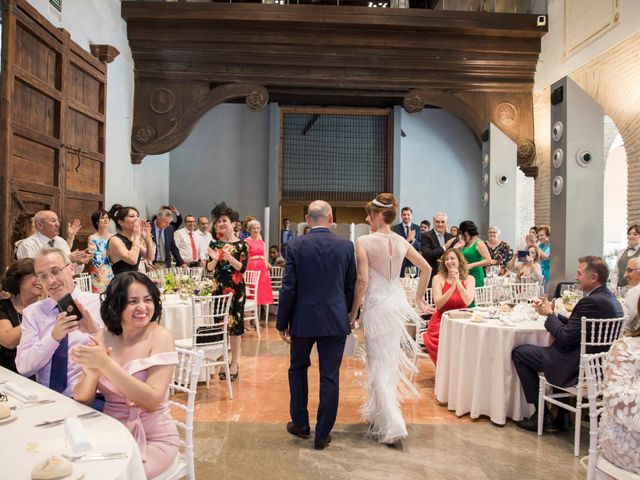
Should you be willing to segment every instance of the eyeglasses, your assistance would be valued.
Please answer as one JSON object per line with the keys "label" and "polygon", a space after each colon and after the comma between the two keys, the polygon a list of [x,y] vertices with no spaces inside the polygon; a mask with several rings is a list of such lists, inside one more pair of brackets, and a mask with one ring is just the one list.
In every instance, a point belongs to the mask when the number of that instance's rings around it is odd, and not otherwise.
{"label": "eyeglasses", "polygon": [[64,268],[55,267],[48,272],[42,273],[36,275],[36,278],[42,282],[44,282],[50,277],[48,276],[52,276],[55,278],[59,278],[64,270],[69,264],[66,264]]}
{"label": "eyeglasses", "polygon": [[626,273],[630,273],[634,271],[640,270],[640,269],[636,269],[630,268],[627,267],[625,270]]}

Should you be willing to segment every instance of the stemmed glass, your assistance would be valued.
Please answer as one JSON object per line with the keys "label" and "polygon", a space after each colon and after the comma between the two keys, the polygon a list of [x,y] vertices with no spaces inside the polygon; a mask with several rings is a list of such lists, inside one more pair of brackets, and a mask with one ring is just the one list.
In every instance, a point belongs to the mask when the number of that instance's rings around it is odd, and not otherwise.
{"label": "stemmed glass", "polygon": [[409,275],[412,279],[413,278],[417,276],[417,267],[415,266],[410,266],[409,269]]}
{"label": "stemmed glass", "polygon": [[411,277],[411,267],[407,266],[404,269],[404,276],[407,277]]}

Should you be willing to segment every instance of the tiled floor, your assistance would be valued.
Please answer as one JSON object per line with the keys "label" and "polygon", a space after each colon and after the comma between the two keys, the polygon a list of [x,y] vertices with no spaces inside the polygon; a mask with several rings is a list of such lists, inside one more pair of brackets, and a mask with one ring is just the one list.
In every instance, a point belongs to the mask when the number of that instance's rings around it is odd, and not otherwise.
{"label": "tiled floor", "polygon": [[[246,479],[396,479],[585,479],[585,471],[573,455],[571,434],[537,435],[519,430],[512,422],[503,427],[494,426],[488,419],[472,420],[467,416],[459,418],[437,403],[434,397],[434,368],[430,362],[421,359],[415,383],[420,393],[420,398],[405,401],[403,411],[410,431],[402,450],[391,449],[364,437],[367,427],[358,413],[365,395],[362,385],[366,372],[361,360],[351,357],[342,364],[340,406],[331,445],[323,451],[314,451],[312,440],[300,440],[286,433],[289,395],[287,379],[288,351],[270,322],[268,331],[262,330],[262,338],[258,341],[255,332],[248,332],[243,338],[239,380],[233,384],[234,398],[228,401],[225,383],[213,378],[210,390],[200,386],[197,401],[195,434],[197,478]],[[317,406],[317,367],[313,364],[310,373],[310,415]],[[587,433],[585,429],[582,454],[586,454]]]}

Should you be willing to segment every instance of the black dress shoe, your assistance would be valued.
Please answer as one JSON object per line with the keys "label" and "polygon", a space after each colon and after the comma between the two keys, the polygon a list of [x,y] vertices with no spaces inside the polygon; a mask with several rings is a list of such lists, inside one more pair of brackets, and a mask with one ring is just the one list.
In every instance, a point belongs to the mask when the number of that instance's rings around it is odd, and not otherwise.
{"label": "black dress shoe", "polygon": [[301,438],[308,438],[310,434],[310,429],[309,425],[302,427],[296,425],[292,422],[287,422],[287,432],[293,435],[297,436]]}
{"label": "black dress shoe", "polygon": [[329,444],[331,441],[331,436],[329,435],[324,439],[320,439],[316,438],[314,444],[316,450],[322,450],[326,448]]}
{"label": "black dress shoe", "polygon": [[569,414],[565,412],[562,412],[557,414],[553,422],[554,426],[556,427],[558,431],[568,431],[571,427],[571,423],[570,419]]}
{"label": "black dress shoe", "polygon": [[[537,432],[538,424],[538,416],[537,412],[528,419],[524,419],[516,423],[518,427],[530,431]],[[546,433],[552,433],[557,431],[557,429],[550,414],[545,414],[543,421],[543,431]]]}

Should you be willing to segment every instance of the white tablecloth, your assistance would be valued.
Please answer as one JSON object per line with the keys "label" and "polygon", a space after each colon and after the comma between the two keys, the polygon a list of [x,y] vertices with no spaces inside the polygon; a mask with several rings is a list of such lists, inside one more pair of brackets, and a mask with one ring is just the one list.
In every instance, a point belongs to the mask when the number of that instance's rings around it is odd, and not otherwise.
{"label": "white tablecloth", "polygon": [[160,324],[172,332],[174,339],[192,338],[192,308],[191,299],[182,300],[178,294],[165,294],[163,302],[163,312]]}
{"label": "white tablecloth", "polygon": [[507,417],[516,420],[529,417],[534,412],[534,407],[526,402],[518,376],[511,360],[511,353],[514,347],[524,344],[548,345],[551,337],[544,328],[544,317],[539,317],[538,321],[526,321],[510,326],[503,326],[496,320],[489,320],[485,323],[475,323],[468,319],[452,319],[445,312],[440,328],[438,358],[436,372],[435,390],[437,401],[448,404],[448,409],[460,416],[469,413],[472,418],[477,418],[481,415],[488,415],[495,424],[504,424]]}
{"label": "white tablecloth", "polygon": [[[0,457],[2,464],[1,479],[26,480],[31,478],[31,470],[35,464],[54,454],[58,455],[62,452],[71,453],[64,431],[64,424],[47,428],[33,426],[38,423],[91,412],[90,408],[71,399],[27,379],[0,366],[0,383],[9,380],[25,390],[36,393],[41,399],[53,399],[53,403],[14,410],[17,419],[7,423],[0,423]],[[101,413],[99,417],[82,420],[87,438],[91,443],[95,452],[125,452],[129,455],[125,458],[100,461],[74,463],[74,475],[68,478],[75,479],[84,473],[87,480],[117,479],[122,480],[139,480],[145,478],[143,465],[137,444],[125,426],[117,420]],[[19,403],[15,398],[8,396],[11,406]],[[4,391],[1,383],[0,390]]]}

